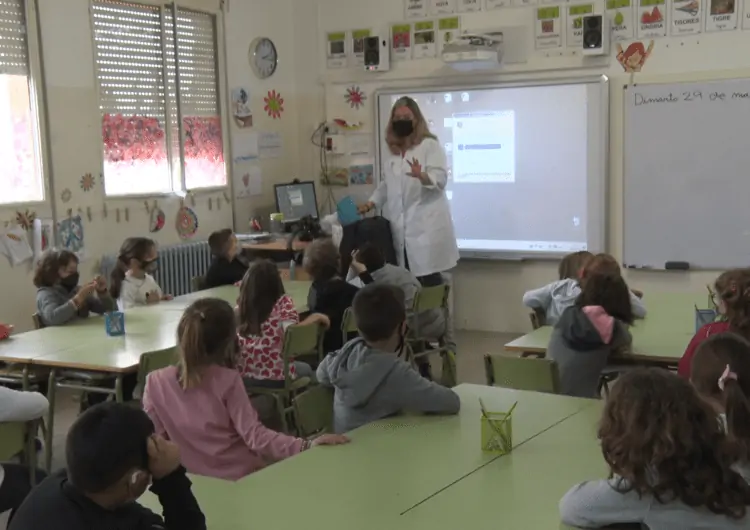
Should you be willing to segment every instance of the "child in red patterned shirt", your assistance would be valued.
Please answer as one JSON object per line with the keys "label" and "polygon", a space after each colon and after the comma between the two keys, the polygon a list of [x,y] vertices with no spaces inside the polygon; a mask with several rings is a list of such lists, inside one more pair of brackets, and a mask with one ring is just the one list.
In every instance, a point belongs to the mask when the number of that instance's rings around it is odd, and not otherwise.
{"label": "child in red patterned shirt", "polygon": [[[291,297],[286,294],[276,265],[268,260],[257,260],[251,264],[240,286],[240,296],[238,302],[238,338],[240,354],[237,366],[249,386],[280,387],[284,385],[284,365],[282,355],[283,341],[286,328],[290,325],[321,325],[329,328],[330,322],[324,314],[313,313],[301,322]],[[289,365],[290,377],[314,377],[314,372],[310,366],[303,362],[295,361]]]}

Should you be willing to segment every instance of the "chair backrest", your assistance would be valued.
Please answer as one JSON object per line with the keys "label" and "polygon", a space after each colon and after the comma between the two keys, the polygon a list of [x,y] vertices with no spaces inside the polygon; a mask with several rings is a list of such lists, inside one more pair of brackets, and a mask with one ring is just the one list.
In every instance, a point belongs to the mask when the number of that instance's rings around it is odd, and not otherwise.
{"label": "chair backrest", "polygon": [[137,376],[138,386],[141,390],[145,387],[146,378],[150,372],[173,365],[177,362],[177,347],[171,347],[165,349],[141,354]]}
{"label": "chair backrest", "polygon": [[35,329],[40,330],[38,329],[42,329],[45,327],[43,322],[39,314],[40,313],[32,313],[32,318]]}
{"label": "chair backrest", "polygon": [[485,369],[488,385],[521,390],[525,390],[549,393],[559,393],[559,374],[557,364],[552,359],[524,358],[495,354],[488,354],[484,356],[485,364]]}
{"label": "chair backrest", "polygon": [[325,432],[332,432],[333,426],[333,389],[319,385],[315,385],[294,397],[293,403],[297,427],[299,436],[306,438]]}
{"label": "chair backrest", "polygon": [[417,293],[414,300],[414,314],[418,314],[430,310],[448,307],[449,291],[449,284],[442,284],[440,285],[420,288]]}
{"label": "chair backrest", "polygon": [[192,292],[197,292],[206,289],[206,281],[205,276],[196,276],[191,279],[191,288]]}
{"label": "chair backrest", "polygon": [[543,309],[535,308],[529,316],[531,321],[532,327],[535,330],[546,325],[546,314]]}
{"label": "chair backrest", "polygon": [[291,325],[286,328],[282,355],[286,361],[302,355],[315,354],[318,352],[318,346],[324,329],[321,326],[313,324],[314,325]]}
{"label": "chair backrest", "polygon": [[26,447],[26,438],[29,425],[23,422],[4,422],[0,424],[0,460],[5,461],[12,459],[16,455],[22,452]]}
{"label": "chair backrest", "polygon": [[350,307],[345,310],[343,315],[341,327],[342,337],[342,343],[346,343],[350,334],[353,333],[357,333],[358,331],[352,308]]}

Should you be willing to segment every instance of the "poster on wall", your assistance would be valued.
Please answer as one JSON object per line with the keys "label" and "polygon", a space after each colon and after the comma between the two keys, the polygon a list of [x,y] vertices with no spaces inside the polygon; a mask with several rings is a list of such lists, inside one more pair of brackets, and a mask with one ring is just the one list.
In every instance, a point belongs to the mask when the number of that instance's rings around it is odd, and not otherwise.
{"label": "poster on wall", "polygon": [[485,0],[485,10],[492,10],[501,8],[510,7],[511,5],[511,0]]}
{"label": "poster on wall", "polygon": [[438,44],[442,53],[442,47],[457,38],[460,32],[460,17],[446,17],[438,20]]}
{"label": "poster on wall", "polygon": [[457,0],[457,5],[456,9],[458,13],[476,12],[482,10],[482,0]]}
{"label": "poster on wall", "polygon": [[404,0],[404,15],[407,20],[414,19],[420,19],[428,17],[428,0]]}
{"label": "poster on wall", "polygon": [[672,0],[670,18],[670,36],[678,36],[694,34],[701,32],[701,0]]}
{"label": "poster on wall", "polygon": [[435,21],[422,21],[414,23],[414,44],[413,59],[432,58],[436,57],[436,40]]}
{"label": "poster on wall", "polygon": [[333,32],[327,34],[327,67],[331,69],[345,68],[347,64],[346,41],[346,32]]}
{"label": "poster on wall", "polygon": [[364,53],[365,39],[371,36],[371,31],[368,29],[356,29],[351,31],[351,59],[350,64],[353,66],[360,66],[364,65]]}
{"label": "poster on wall", "polygon": [[396,24],[391,27],[391,55],[394,60],[401,61],[411,59],[412,53],[411,30],[411,24]]}
{"label": "poster on wall", "polygon": [[731,31],[737,29],[737,0],[706,0],[707,7],[706,28],[706,32],[723,31]]}
{"label": "poster on wall", "polygon": [[566,8],[567,12],[567,25],[566,46],[570,48],[581,48],[583,41],[583,17],[594,13],[594,4],[578,4],[576,5],[571,5]]}
{"label": "poster on wall", "polygon": [[742,27],[746,30],[750,30],[750,1],[745,1],[744,4],[743,22]]}
{"label": "poster on wall", "polygon": [[562,47],[562,34],[560,6],[549,6],[538,8],[534,11],[535,15],[535,45],[536,49],[549,49]]}
{"label": "poster on wall", "polygon": [[632,40],[635,35],[634,25],[635,13],[632,2],[636,0],[607,0],[606,5],[607,13],[612,21],[612,32],[611,37],[613,41]]}
{"label": "poster on wall", "polygon": [[639,0],[638,19],[638,29],[637,34],[638,38],[654,38],[666,36],[666,24],[665,20],[666,10],[665,0]]}
{"label": "poster on wall", "polygon": [[429,15],[438,15],[451,14],[456,11],[456,4],[457,0],[429,0]]}

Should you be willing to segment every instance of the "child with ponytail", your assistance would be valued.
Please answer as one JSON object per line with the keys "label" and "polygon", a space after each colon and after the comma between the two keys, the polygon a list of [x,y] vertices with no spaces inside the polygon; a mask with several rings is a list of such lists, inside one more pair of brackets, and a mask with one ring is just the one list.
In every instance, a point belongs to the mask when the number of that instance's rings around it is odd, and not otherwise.
{"label": "child with ponytail", "polygon": [[349,442],[348,438],[340,435],[323,435],[311,441],[275,432],[262,425],[251,403],[239,372],[235,369],[235,357],[238,349],[234,309],[221,299],[205,298],[196,301],[186,309],[178,325],[179,364],[153,372],[148,377],[143,399],[143,406],[153,422],[157,433],[176,443],[180,448],[183,464],[190,473],[230,480],[237,480],[264,467],[267,463],[284,459],[316,445],[336,445]]}
{"label": "child with ponytail", "polygon": [[154,304],[164,300],[171,300],[172,296],[163,294],[160,287],[152,275],[156,270],[158,258],[156,244],[153,240],[142,237],[134,237],[125,239],[120,249],[116,266],[111,274],[110,291],[111,296],[118,301],[118,305],[121,310],[139,306]]}
{"label": "child with ponytail", "polygon": [[722,419],[729,442],[736,451],[737,467],[746,479],[750,479],[750,468],[747,464],[750,457],[750,343],[737,333],[721,333],[711,336],[701,343],[692,359],[691,382],[699,393]]}

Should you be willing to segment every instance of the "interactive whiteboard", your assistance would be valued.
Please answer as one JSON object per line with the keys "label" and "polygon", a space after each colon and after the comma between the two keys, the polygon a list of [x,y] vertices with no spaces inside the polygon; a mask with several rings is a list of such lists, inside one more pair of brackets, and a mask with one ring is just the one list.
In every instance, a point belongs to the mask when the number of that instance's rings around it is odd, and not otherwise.
{"label": "interactive whiteboard", "polygon": [[720,81],[636,85],[625,88],[624,236],[623,262],[629,266],[662,269],[671,261],[689,262],[690,268],[719,269],[750,266],[750,110],[750,79],[735,79]]}
{"label": "interactive whiteboard", "polygon": [[560,256],[578,250],[604,251],[605,245],[605,197],[608,143],[608,88],[606,78],[559,80],[536,84],[529,83],[451,87],[428,87],[379,91],[377,96],[378,140],[378,175],[382,170],[381,159],[389,154],[384,135],[393,103],[404,94],[417,101],[429,125],[446,151],[449,181],[447,191],[461,257],[488,259],[510,259]]}

